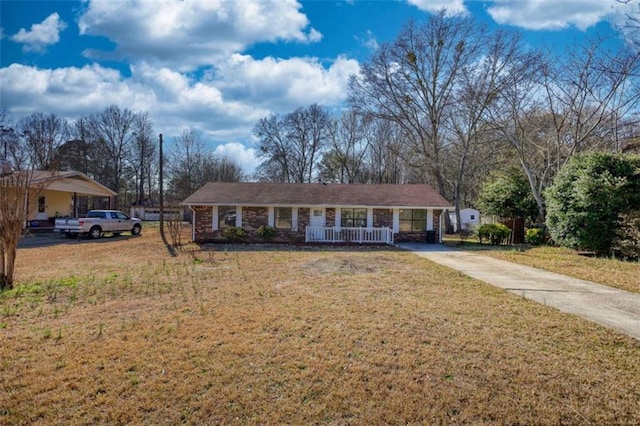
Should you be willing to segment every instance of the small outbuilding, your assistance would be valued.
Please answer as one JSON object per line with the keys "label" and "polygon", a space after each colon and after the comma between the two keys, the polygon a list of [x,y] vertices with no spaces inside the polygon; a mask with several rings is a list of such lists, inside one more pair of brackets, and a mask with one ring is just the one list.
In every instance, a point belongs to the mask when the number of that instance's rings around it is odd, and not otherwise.
{"label": "small outbuilding", "polygon": [[273,228],[272,240],[282,242],[334,243],[382,243],[391,244],[395,241],[417,241],[434,243],[442,241],[442,225],[441,214],[446,209],[451,209],[451,204],[428,185],[420,184],[395,185],[391,184],[320,184],[274,183],[227,183],[218,182],[207,184],[183,201],[183,205],[188,206],[193,213],[192,228],[192,239],[197,242],[225,241],[224,230],[228,228],[242,228],[249,241],[261,241],[258,229],[266,227]]}
{"label": "small outbuilding", "polygon": [[457,223],[455,211],[449,211],[449,215],[450,223],[452,224],[453,230],[456,233],[460,231],[468,232],[476,226],[480,224],[480,213],[478,210],[471,208],[465,208],[460,210],[460,216],[461,222],[459,228]]}

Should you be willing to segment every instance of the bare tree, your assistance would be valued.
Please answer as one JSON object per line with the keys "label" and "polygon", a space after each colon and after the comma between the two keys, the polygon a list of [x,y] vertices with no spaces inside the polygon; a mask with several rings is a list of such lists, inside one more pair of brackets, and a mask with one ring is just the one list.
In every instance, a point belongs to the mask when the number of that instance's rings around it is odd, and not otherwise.
{"label": "bare tree", "polygon": [[240,166],[227,157],[218,157],[206,149],[206,145],[200,133],[193,129],[185,129],[179,137],[173,139],[173,147],[168,154],[169,194],[176,201],[182,200],[194,192],[208,182],[219,181],[230,182],[243,180],[244,177]]}
{"label": "bare tree", "polygon": [[17,247],[19,242],[22,237],[24,225],[28,218],[28,207],[36,204],[38,198],[42,192],[56,177],[55,172],[37,171],[30,169],[15,169],[5,170],[0,175],[0,291],[13,288]]}
{"label": "bare tree", "polygon": [[635,0],[617,0],[618,3],[626,5],[633,5],[637,6],[633,12],[630,8],[628,13],[626,13],[626,22],[620,26],[622,31],[627,37],[628,41],[635,44],[636,46],[640,45],[640,3]]}
{"label": "bare tree", "polygon": [[49,169],[56,155],[58,148],[68,139],[69,133],[68,124],[66,120],[54,114],[46,114],[38,112],[22,118],[18,124],[19,134],[22,139],[24,152],[28,155],[30,163],[33,168],[41,170]]}
{"label": "bare tree", "polygon": [[453,92],[462,74],[468,65],[478,61],[478,56],[486,32],[467,17],[447,17],[444,10],[432,16],[423,26],[411,21],[403,28],[395,43],[382,45],[367,63],[362,65],[360,75],[351,77],[349,101],[357,111],[394,122],[400,126],[409,145],[405,151],[407,163],[423,171],[426,178],[431,180],[439,193],[446,195],[446,181],[443,169],[443,153],[446,112],[453,102]]}
{"label": "bare tree", "polygon": [[91,142],[92,138],[87,118],[81,116],[70,128],[70,139],[62,144],[57,150],[54,162],[60,170],[73,170],[81,172],[95,179],[96,177],[94,172],[96,156],[95,147]]}
{"label": "bare tree", "polygon": [[153,125],[148,117],[147,111],[136,114],[133,125],[133,133],[132,158],[131,164],[135,175],[136,187],[136,200],[142,200],[146,197],[151,198],[152,186],[152,178],[155,172],[158,156],[154,139]]}
{"label": "bare tree", "polygon": [[[527,64],[528,55],[521,45],[519,35],[500,31],[487,35],[481,49],[478,62],[465,64],[452,95],[455,101],[445,112],[447,132],[449,142],[445,148],[446,155],[443,159],[447,166],[444,171],[449,177],[451,192],[454,205],[457,223],[461,224],[460,209],[464,202],[464,193],[479,180],[473,179],[475,172],[480,168],[486,170],[491,164],[495,164],[494,155],[501,147],[490,132],[489,119],[489,110],[497,100],[499,94],[509,82],[506,71]],[[456,229],[462,229],[459,225]]]}
{"label": "bare tree", "polygon": [[548,66],[543,69],[544,77],[544,89],[546,94],[548,107],[552,117],[556,168],[559,169],[573,154],[586,150],[605,148],[612,143],[616,151],[620,149],[619,131],[637,109],[640,93],[636,78],[640,61],[640,53],[622,49],[616,52],[610,52],[602,48],[605,40],[597,39],[586,45],[576,46],[565,55],[566,61],[549,61]]}
{"label": "bare tree", "polygon": [[639,93],[634,80],[639,62],[640,55],[623,49],[611,54],[602,49],[598,41],[586,46],[575,48],[561,58],[538,58],[537,62],[509,70],[509,84],[502,90],[492,120],[501,137],[512,147],[528,179],[539,209],[539,222],[543,223],[546,215],[543,192],[559,169],[576,153],[587,150],[601,149],[617,137],[625,121],[637,107]]}
{"label": "bare tree", "polygon": [[[266,160],[266,164],[259,173],[271,176],[285,182],[312,182],[317,163],[325,146],[330,122],[330,118],[326,108],[315,104],[304,108],[299,108],[283,117],[275,114],[260,120],[254,128],[254,134],[260,139],[259,146],[261,154]],[[277,164],[281,170],[280,174],[275,173]]]}
{"label": "bare tree", "polygon": [[266,159],[258,168],[256,173],[259,180],[279,182],[293,182],[293,171],[290,165],[292,148],[292,143],[287,136],[284,119],[277,114],[273,114],[268,117],[262,118],[254,127],[254,135],[260,139],[259,145],[260,155]]}
{"label": "bare tree", "polygon": [[287,169],[283,168],[279,162],[273,158],[269,158],[260,163],[256,169],[253,175],[253,179],[263,182],[279,182],[277,183],[291,182],[291,181],[287,173]]}
{"label": "bare tree", "polygon": [[296,161],[294,163],[294,174],[296,182],[312,182],[316,164],[325,145],[330,121],[329,114],[325,108],[317,104],[313,104],[306,108],[299,108],[292,113],[287,115],[286,119],[288,130],[288,137],[293,143]]}
{"label": "bare tree", "polygon": [[378,184],[389,183],[399,184],[406,182],[407,176],[404,150],[406,146],[402,130],[396,123],[386,120],[374,118],[366,121],[365,136],[368,142],[367,159],[366,159],[369,182]]}
{"label": "bare tree", "polygon": [[349,109],[336,120],[331,120],[328,130],[329,151],[324,154],[320,162],[319,173],[322,181],[340,183],[366,183],[368,179],[365,161],[368,149],[369,141],[365,136],[365,122],[364,117]]}
{"label": "bare tree", "polygon": [[208,182],[236,182],[243,181],[245,178],[244,173],[240,165],[228,156],[217,156],[213,155],[210,164],[212,166],[205,170],[204,175]]}
{"label": "bare tree", "polygon": [[123,174],[127,161],[129,161],[130,153],[131,141],[133,137],[133,128],[136,115],[128,109],[121,109],[116,105],[112,105],[101,112],[95,115],[90,118],[90,124],[92,127],[92,132],[99,142],[101,146],[103,154],[108,161],[105,165],[109,173],[107,182],[101,182],[116,192],[115,207],[118,208],[118,200],[123,184]]}
{"label": "bare tree", "polygon": [[26,159],[21,156],[21,152],[19,144],[19,139],[16,131],[16,127],[11,118],[10,110],[4,106],[0,106],[0,150],[0,173],[4,170],[9,168],[11,164],[18,165],[26,164]]}

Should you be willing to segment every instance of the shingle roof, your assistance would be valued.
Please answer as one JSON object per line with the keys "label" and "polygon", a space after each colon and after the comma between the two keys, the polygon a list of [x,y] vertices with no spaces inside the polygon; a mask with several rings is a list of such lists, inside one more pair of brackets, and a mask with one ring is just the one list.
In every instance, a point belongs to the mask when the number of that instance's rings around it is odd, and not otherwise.
{"label": "shingle roof", "polygon": [[207,184],[183,201],[183,205],[233,205],[256,206],[312,206],[316,205],[333,206],[355,206],[449,208],[451,204],[428,185],[420,184],[309,184],[281,183],[227,183],[216,182]]}
{"label": "shingle roof", "polygon": [[118,195],[115,192],[78,171],[51,171],[29,170],[12,172],[22,175],[24,179],[29,179],[29,186],[45,189],[92,196],[107,197]]}

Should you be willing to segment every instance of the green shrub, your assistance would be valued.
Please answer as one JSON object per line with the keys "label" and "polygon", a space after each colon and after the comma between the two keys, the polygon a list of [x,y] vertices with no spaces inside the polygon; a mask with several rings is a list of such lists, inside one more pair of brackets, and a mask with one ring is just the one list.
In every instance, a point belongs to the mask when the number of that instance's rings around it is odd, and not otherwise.
{"label": "green shrub", "polygon": [[614,241],[620,237],[621,214],[640,209],[640,157],[598,153],[576,155],[560,170],[553,183],[545,192],[547,211],[547,224],[551,238],[559,245],[580,250],[588,250],[604,256],[615,252]]}
{"label": "green shrub", "polygon": [[636,260],[640,258],[640,210],[620,215],[620,225],[613,244],[613,251],[616,256],[623,258]]}
{"label": "green shrub", "polygon": [[538,216],[539,212],[538,206],[531,189],[527,176],[520,169],[510,168],[505,171],[495,172],[491,173],[487,179],[482,185],[477,202],[477,207],[481,210],[484,215],[501,217],[506,218],[521,218],[532,221]]}
{"label": "green shrub", "polygon": [[223,231],[223,236],[230,242],[238,242],[243,240],[246,236],[246,232],[242,228],[236,227],[231,227],[229,228],[225,228]]}
{"label": "green shrub", "polygon": [[543,228],[530,228],[526,230],[525,237],[525,243],[533,245],[541,245],[545,243],[545,234]]}
{"label": "green shrub", "polygon": [[495,245],[502,244],[506,242],[511,232],[509,228],[503,224],[484,224],[479,227],[477,231],[478,239],[480,243],[484,243],[485,240],[488,240],[491,244]]}
{"label": "green shrub", "polygon": [[275,233],[275,229],[271,226],[267,225],[263,225],[258,228],[257,233],[259,237],[266,241],[269,241],[273,239]]}

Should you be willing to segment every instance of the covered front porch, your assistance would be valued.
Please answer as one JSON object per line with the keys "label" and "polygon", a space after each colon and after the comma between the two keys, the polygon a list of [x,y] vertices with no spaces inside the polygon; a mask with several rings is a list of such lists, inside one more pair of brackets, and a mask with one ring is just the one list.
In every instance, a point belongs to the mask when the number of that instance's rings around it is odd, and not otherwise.
{"label": "covered front porch", "polygon": [[46,186],[40,190],[35,205],[28,205],[27,228],[52,229],[56,217],[79,217],[85,214],[88,210],[109,208],[111,199],[116,193],[81,173],[73,171],[50,172],[36,171],[32,180],[33,184],[36,188],[42,182],[47,182]]}

